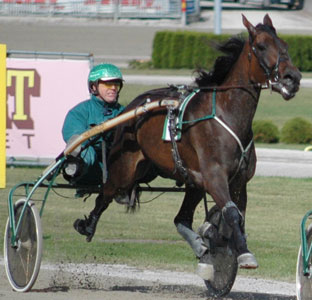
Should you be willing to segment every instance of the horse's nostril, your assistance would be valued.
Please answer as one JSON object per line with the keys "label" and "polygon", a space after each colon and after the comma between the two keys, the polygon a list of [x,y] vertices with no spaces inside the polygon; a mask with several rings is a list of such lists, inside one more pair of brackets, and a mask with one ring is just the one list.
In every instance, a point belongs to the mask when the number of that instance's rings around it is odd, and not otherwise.
{"label": "horse's nostril", "polygon": [[287,75],[282,78],[285,80],[293,80],[293,77],[291,75]]}
{"label": "horse's nostril", "polygon": [[284,81],[291,82],[299,83],[301,79],[301,77],[302,77],[300,72],[297,72],[295,71],[290,70],[284,74],[283,79]]}
{"label": "horse's nostril", "polygon": [[285,76],[283,79],[284,84],[289,85],[299,83],[299,82],[300,81],[295,78],[291,76]]}

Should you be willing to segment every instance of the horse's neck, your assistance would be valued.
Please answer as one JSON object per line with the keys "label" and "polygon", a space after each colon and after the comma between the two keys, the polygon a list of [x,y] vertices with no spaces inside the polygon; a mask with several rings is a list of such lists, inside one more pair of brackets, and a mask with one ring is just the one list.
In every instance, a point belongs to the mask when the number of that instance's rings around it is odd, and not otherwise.
{"label": "horse's neck", "polygon": [[[231,120],[235,131],[239,130],[242,135],[248,135],[251,130],[252,121],[256,112],[261,90],[259,87],[254,84],[251,62],[249,45],[247,43],[244,47],[240,56],[222,85],[224,87],[231,87],[227,92],[227,97],[224,97],[224,103],[221,105],[224,112],[224,119],[228,116]],[[234,121],[233,118],[233,113],[234,115]]]}
{"label": "horse's neck", "polygon": [[258,83],[262,80],[256,74],[260,71],[257,69],[256,71],[254,66],[259,64],[255,61],[256,59],[253,54],[248,42],[246,42],[240,55],[236,62],[233,66],[228,75],[226,79],[222,85],[227,86],[243,86],[250,89],[254,89],[253,84]]}

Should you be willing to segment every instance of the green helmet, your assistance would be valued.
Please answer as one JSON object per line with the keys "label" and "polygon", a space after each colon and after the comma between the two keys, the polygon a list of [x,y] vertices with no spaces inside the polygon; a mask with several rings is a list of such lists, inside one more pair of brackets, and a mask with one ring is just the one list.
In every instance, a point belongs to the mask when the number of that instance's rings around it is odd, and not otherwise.
{"label": "green helmet", "polygon": [[94,92],[91,87],[94,83],[97,87],[99,80],[103,81],[107,81],[118,80],[122,82],[123,80],[122,74],[119,68],[112,64],[104,63],[96,66],[92,68],[89,74],[88,79],[88,85],[90,93],[94,94]]}

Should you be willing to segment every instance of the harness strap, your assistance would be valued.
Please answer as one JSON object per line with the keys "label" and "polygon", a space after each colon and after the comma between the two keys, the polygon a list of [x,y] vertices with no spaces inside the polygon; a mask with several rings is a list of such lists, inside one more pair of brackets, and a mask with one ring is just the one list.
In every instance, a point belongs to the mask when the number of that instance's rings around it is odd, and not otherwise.
{"label": "harness strap", "polygon": [[252,139],[246,148],[242,153],[238,166],[235,173],[234,174],[231,178],[230,177],[229,184],[230,184],[237,174],[240,169],[242,164],[245,158],[246,161],[246,155],[248,152],[250,148],[253,143],[253,141]]}
{"label": "harness strap", "polygon": [[[196,119],[192,120],[182,121],[178,124],[178,128],[181,130],[182,129],[182,125],[185,124],[193,123],[201,121],[210,119],[215,118],[216,112],[216,90],[214,87],[212,97],[212,113],[203,117]],[[195,94],[191,96],[193,97]],[[197,90],[196,93],[198,92]]]}
{"label": "harness strap", "polygon": [[235,173],[231,178],[229,181],[230,184],[235,177],[240,169],[244,159],[246,159],[246,155],[248,152],[253,142],[253,140],[251,140],[245,149],[244,149],[242,144],[240,140],[231,128],[228,126],[220,119],[216,116],[213,118],[220,123],[234,138],[237,142],[240,148],[242,153],[241,156],[239,163],[239,164]]}
{"label": "harness strap", "polygon": [[106,143],[104,139],[102,141],[102,171],[103,175],[102,176],[102,181],[104,185],[107,181],[108,176],[107,172],[107,168],[106,151]]}
{"label": "harness strap", "polygon": [[[253,143],[253,138],[249,143],[245,149],[244,148],[240,140],[233,130],[224,122],[220,118],[216,116],[216,89],[214,89],[212,96],[212,113],[203,117],[197,119],[184,121],[180,120],[176,125],[176,116],[173,111],[173,109],[168,109],[169,130],[172,147],[172,155],[175,163],[175,167],[174,174],[178,170],[183,177],[185,181],[190,183],[189,180],[190,180],[188,175],[187,170],[183,165],[183,163],[179,154],[177,144],[175,139],[177,132],[182,130],[182,125],[187,124],[199,122],[205,120],[211,119],[215,119],[221,126],[231,134],[238,144],[241,151],[241,157],[237,169],[234,174],[229,181],[230,184],[239,171],[244,160],[249,150]],[[196,94],[194,93],[190,99]]]}
{"label": "harness strap", "polygon": [[240,148],[243,155],[248,151],[252,143],[252,140],[246,148],[245,151],[242,144],[240,140],[231,128],[220,119],[216,116],[216,89],[213,89],[212,100],[212,113],[201,118],[195,119],[194,120],[182,121],[180,126],[182,127],[182,124],[186,124],[198,122],[205,120],[212,119],[214,119],[222,125],[234,138],[237,142]]}
{"label": "harness strap", "polygon": [[175,121],[176,117],[173,108],[168,108],[169,129],[169,130],[172,147],[172,156],[174,161],[175,167],[174,171],[173,172],[174,174],[178,171],[183,178],[186,182],[189,182],[189,177],[186,169],[183,165],[183,163],[179,153],[175,137],[177,132],[176,123]]}

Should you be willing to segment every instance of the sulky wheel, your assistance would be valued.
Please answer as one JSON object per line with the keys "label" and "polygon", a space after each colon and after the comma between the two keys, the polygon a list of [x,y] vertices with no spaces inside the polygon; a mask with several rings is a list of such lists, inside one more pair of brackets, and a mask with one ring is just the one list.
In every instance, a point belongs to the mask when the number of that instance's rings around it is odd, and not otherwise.
{"label": "sulky wheel", "polygon": [[[298,253],[297,263],[296,274],[296,290],[297,298],[298,300],[302,300],[311,299],[312,297],[312,280],[310,276],[304,276],[303,271],[302,245],[300,247]],[[312,238],[312,225],[311,223],[306,231],[307,244],[308,248],[311,246]],[[310,256],[309,260],[309,264],[310,266],[312,262],[312,258]]]}
{"label": "sulky wheel", "polygon": [[208,290],[208,295],[212,297],[221,297],[226,295],[230,292],[235,280],[237,272],[238,267],[236,255],[232,252],[230,248],[226,247],[215,247],[215,253],[207,253],[201,258],[200,262],[205,263],[212,264],[214,268],[214,272],[213,279],[209,280],[204,280],[206,286]]}
{"label": "sulky wheel", "polygon": [[[212,265],[214,269],[212,279],[204,280],[206,286],[208,290],[208,295],[214,297],[221,297],[227,295],[230,291],[234,283],[237,273],[238,268],[237,257],[236,252],[232,248],[232,244],[229,239],[225,244],[223,239],[223,242],[218,242],[200,259],[200,263],[206,263]],[[213,224],[220,229],[222,226],[222,219],[220,210],[216,205],[209,210],[208,217],[208,221]]]}
{"label": "sulky wheel", "polygon": [[[20,228],[17,234],[17,243],[15,248],[11,244],[11,234],[9,218],[6,225],[4,241],[4,259],[7,276],[11,285],[15,291],[22,292],[26,292],[31,289],[37,278],[40,269],[42,250],[42,241],[41,220],[38,211],[33,203],[29,201],[22,218]],[[21,214],[26,199],[19,199],[14,206],[15,214],[15,225],[16,227]]]}

